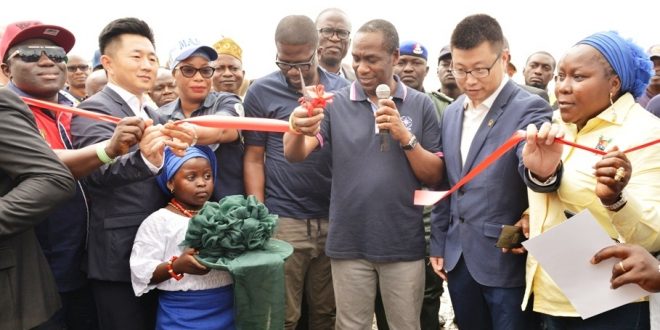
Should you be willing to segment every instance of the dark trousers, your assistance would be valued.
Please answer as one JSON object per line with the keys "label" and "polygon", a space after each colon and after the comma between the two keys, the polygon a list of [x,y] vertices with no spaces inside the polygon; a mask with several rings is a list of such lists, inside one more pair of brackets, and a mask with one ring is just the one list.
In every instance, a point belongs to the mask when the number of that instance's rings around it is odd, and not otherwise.
{"label": "dark trousers", "polygon": [[98,330],[98,323],[92,290],[87,283],[84,287],[70,292],[60,292],[60,296],[62,304],[62,308],[55,313],[47,322],[33,329],[42,330],[60,329],[75,330]]}
{"label": "dark trousers", "polygon": [[545,314],[539,314],[541,319],[542,329],[547,330],[606,330],[610,329],[623,330],[643,330],[650,329],[649,302],[639,302],[627,304],[584,320],[579,317],[562,317],[552,316]]}
{"label": "dark trousers", "polygon": [[525,286],[510,288],[487,287],[476,282],[469,272],[462,256],[454,269],[448,273],[448,286],[457,325],[461,329],[478,330],[482,329],[523,330],[530,329],[531,313],[520,310],[524,293]]}
{"label": "dark trousers", "polygon": [[[440,307],[440,298],[443,293],[443,281],[433,270],[427,257],[425,260],[425,281],[424,296],[420,318],[421,330],[436,330],[440,329],[439,313]],[[386,315],[380,293],[378,289],[375,301],[375,312],[378,330],[389,330],[389,326],[387,322]]]}
{"label": "dark trousers", "polygon": [[145,294],[140,297],[136,297],[130,282],[116,282],[92,280],[92,289],[94,294],[99,322],[100,330],[113,330],[117,329],[128,330],[152,330],[155,328],[156,314],[158,303],[158,298],[157,291],[153,290]]}

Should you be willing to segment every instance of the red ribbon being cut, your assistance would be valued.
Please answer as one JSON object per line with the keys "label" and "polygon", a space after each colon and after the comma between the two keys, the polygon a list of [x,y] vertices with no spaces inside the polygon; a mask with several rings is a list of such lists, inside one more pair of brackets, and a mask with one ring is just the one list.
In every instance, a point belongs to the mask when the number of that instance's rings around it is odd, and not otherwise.
{"label": "red ribbon being cut", "polygon": [[309,96],[305,95],[299,98],[299,102],[303,107],[307,109],[309,118],[313,116],[313,108],[326,108],[327,103],[331,103],[334,95],[333,93],[326,93],[323,84],[319,84],[314,87],[313,91],[305,91],[310,94],[315,94]]}
{"label": "red ribbon being cut", "polygon": [[64,112],[79,116],[106,122],[117,124],[121,119],[113,116],[101,114],[96,112],[90,111],[49,102],[26,97],[20,97],[26,104],[30,106],[34,106],[58,112]]}
{"label": "red ribbon being cut", "polygon": [[[209,127],[284,133],[297,133],[290,130],[289,123],[282,120],[263,118],[239,117],[208,115],[184,119],[177,122],[187,122],[201,126]],[[471,180],[525,138],[525,131],[518,131],[458,182],[449,191],[438,191],[416,190],[414,194],[414,205],[432,205],[454,192]],[[120,118],[91,111],[71,107],[26,97],[21,97],[24,102],[29,105],[58,112],[64,112],[101,121],[117,124]],[[323,85],[316,85],[314,97],[304,97],[300,99],[301,104],[310,112],[315,108],[324,108],[332,99],[333,93],[325,93]],[[605,151],[588,147],[565,140],[557,137],[555,141],[566,145],[584,150],[600,155],[606,155]],[[660,143],[660,139],[657,139],[622,151],[626,153],[638,150]]]}

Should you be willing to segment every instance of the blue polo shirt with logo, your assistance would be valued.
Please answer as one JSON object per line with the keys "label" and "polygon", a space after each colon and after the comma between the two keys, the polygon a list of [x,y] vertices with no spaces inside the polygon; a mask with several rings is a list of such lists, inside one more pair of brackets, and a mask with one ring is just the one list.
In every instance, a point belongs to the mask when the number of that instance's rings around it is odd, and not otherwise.
{"label": "blue polo shirt with logo", "polygon": [[[290,163],[285,159],[283,151],[283,133],[276,133],[249,131],[244,131],[245,144],[265,147],[265,204],[271,212],[280,216],[299,219],[320,218],[327,218],[330,198],[330,174],[331,167],[330,148],[326,148],[311,155],[305,161],[297,163]],[[291,112],[299,105],[298,99],[303,95],[297,90],[288,84],[285,77],[279,70],[256,80],[249,88],[244,100],[245,116],[250,117],[269,118],[283,120],[288,120]],[[320,83],[324,85],[326,91],[333,91],[348,85],[348,81],[338,76],[329,74],[318,69]]]}
{"label": "blue polo shirt with logo", "polygon": [[[380,152],[380,138],[376,133],[374,112],[377,107],[369,100],[358,81],[336,93],[332,104],[327,107],[320,132],[325,143],[330,143],[333,162],[329,230],[325,253],[332,258],[343,259],[364,259],[374,262],[412,261],[424,258],[425,252],[424,227],[422,217],[423,207],[413,205],[414,191],[421,188],[422,184],[415,176],[404,151],[397,142],[390,137],[390,151]],[[432,101],[428,96],[405,86],[396,76],[397,84],[393,98],[403,123],[416,137],[423,148],[434,153],[440,152],[440,130]]]}

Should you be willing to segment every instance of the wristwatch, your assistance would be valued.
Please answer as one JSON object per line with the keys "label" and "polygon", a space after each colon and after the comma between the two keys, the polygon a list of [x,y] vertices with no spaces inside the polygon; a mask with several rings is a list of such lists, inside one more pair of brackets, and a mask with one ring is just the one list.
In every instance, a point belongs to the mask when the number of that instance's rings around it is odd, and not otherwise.
{"label": "wristwatch", "polygon": [[616,212],[617,211],[624,206],[627,202],[626,198],[624,196],[622,192],[618,197],[617,201],[612,204],[608,205],[603,205],[607,210]]}
{"label": "wristwatch", "polygon": [[401,145],[402,149],[405,150],[413,150],[418,143],[418,141],[414,134],[412,135],[409,141],[406,145]]}

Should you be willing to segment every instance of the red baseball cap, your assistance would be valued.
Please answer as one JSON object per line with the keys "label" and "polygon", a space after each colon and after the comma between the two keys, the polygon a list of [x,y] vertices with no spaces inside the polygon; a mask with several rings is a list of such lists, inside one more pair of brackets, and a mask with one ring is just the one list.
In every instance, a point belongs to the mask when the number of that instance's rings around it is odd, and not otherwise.
{"label": "red baseball cap", "polygon": [[45,25],[39,21],[22,21],[7,25],[0,41],[0,58],[4,64],[6,53],[9,49],[15,45],[30,39],[46,39],[51,41],[62,48],[68,53],[73,47],[75,43],[75,37],[71,32],[61,27],[53,25]]}

